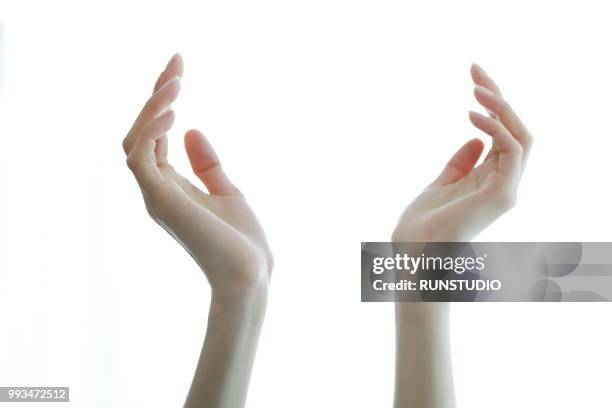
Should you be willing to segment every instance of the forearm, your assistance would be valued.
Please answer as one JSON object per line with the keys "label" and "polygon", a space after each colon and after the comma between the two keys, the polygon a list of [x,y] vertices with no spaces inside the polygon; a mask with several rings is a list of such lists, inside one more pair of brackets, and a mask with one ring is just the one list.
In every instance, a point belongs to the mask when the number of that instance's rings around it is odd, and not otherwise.
{"label": "forearm", "polygon": [[450,350],[449,323],[449,303],[425,303],[397,302],[395,310],[396,314],[396,367],[394,408],[450,408],[455,406]]}
{"label": "forearm", "polygon": [[259,336],[265,313],[267,294],[263,291],[254,291],[238,298],[222,297],[213,295],[210,310],[207,330],[203,346],[194,377],[186,402],[184,407],[192,407],[237,408],[245,405],[250,377],[255,357]]}
{"label": "forearm", "polygon": [[[449,326],[450,304],[441,302],[403,302],[398,301],[395,305],[396,331],[396,360],[394,408],[455,408],[455,401],[451,359]],[[418,233],[413,233],[403,238],[405,242],[421,243],[429,241],[451,241],[457,237],[424,236]],[[414,251],[421,252],[417,248],[422,244],[416,244]],[[393,240],[398,241],[395,236]]]}

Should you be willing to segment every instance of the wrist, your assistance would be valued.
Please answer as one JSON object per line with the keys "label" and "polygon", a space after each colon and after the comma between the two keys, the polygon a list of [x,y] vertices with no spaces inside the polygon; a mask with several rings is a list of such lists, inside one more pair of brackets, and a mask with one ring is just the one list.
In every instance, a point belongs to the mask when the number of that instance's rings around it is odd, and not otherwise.
{"label": "wrist", "polygon": [[473,234],[458,224],[453,224],[442,226],[431,222],[418,222],[413,225],[408,226],[400,223],[395,229],[391,236],[391,242],[460,242],[471,241],[472,237],[478,234]]}
{"label": "wrist", "polygon": [[396,302],[396,321],[398,325],[417,325],[424,328],[431,327],[437,327],[448,323],[450,312],[450,304],[446,302]]}
{"label": "wrist", "polygon": [[246,323],[258,325],[262,323],[267,308],[268,290],[267,285],[263,285],[233,291],[213,290],[211,300],[209,315],[209,320],[221,320],[238,324]]}

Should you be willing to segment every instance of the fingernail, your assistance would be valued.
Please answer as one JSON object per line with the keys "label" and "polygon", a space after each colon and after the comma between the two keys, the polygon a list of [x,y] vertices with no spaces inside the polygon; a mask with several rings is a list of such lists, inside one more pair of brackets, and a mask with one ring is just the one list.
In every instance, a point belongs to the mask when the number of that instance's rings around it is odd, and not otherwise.
{"label": "fingernail", "polygon": [[175,53],[168,62],[166,68],[167,68],[172,65],[173,62],[177,59],[179,54],[177,53]]}
{"label": "fingernail", "polygon": [[492,91],[485,87],[480,85],[476,84],[474,89],[477,91],[490,95],[494,95],[494,93]]}
{"label": "fingernail", "polygon": [[174,76],[174,77],[170,79],[167,83],[168,84],[172,83],[177,82],[181,79],[180,78],[179,76]]}
{"label": "fingernail", "polygon": [[474,66],[479,70],[485,75],[488,75],[484,69],[479,64],[475,62],[473,62],[473,66]]}
{"label": "fingernail", "polygon": [[176,76],[168,80],[158,89],[156,93],[158,93],[175,83],[180,83],[179,81],[180,77]]}

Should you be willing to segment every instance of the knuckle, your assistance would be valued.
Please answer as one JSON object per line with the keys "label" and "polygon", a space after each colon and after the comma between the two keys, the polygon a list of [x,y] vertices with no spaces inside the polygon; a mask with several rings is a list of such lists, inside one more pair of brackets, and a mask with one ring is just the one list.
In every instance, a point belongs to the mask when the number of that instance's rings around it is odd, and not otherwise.
{"label": "knuckle", "polygon": [[126,164],[129,169],[133,171],[137,168],[138,164],[138,160],[132,155],[128,155],[126,159]]}
{"label": "knuckle", "polygon": [[123,149],[126,154],[129,152],[129,146],[128,137],[127,137],[123,139],[122,145]]}
{"label": "knuckle", "polygon": [[522,155],[524,150],[524,147],[517,141],[515,139],[511,145],[511,151],[516,154]]}

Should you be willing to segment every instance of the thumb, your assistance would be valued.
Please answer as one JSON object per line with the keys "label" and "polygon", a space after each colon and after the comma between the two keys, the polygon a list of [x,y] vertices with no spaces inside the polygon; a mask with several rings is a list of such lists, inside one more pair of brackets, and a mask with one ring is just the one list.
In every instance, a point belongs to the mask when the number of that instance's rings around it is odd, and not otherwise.
{"label": "thumb", "polygon": [[216,153],[211,145],[200,131],[193,129],[185,133],[185,148],[191,164],[193,171],[206,187],[211,195],[242,195],[240,191],[228,178],[223,169]]}
{"label": "thumb", "polygon": [[441,186],[454,183],[467,175],[473,168],[482,154],[484,146],[483,142],[478,139],[472,139],[463,145],[452,157],[436,180],[431,184],[435,186]]}

